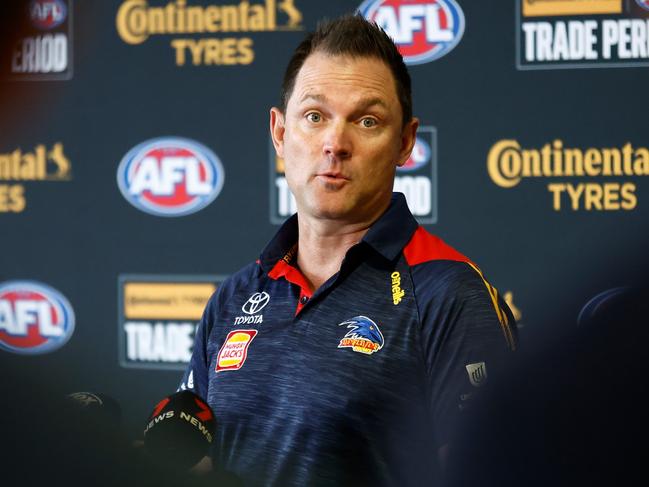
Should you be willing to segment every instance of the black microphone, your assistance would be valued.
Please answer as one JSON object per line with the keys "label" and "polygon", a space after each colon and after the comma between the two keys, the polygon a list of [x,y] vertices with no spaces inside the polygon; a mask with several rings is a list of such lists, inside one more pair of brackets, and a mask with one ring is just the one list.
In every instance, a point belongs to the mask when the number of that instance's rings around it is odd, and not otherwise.
{"label": "black microphone", "polygon": [[144,430],[144,444],[145,450],[152,459],[161,465],[174,467],[178,469],[186,470],[193,466],[208,454],[210,446],[213,440],[215,421],[213,412],[206,402],[189,390],[184,390],[171,395],[161,400],[155,407]]}
{"label": "black microphone", "polygon": [[115,428],[120,426],[121,422],[121,409],[116,400],[102,393],[94,392],[75,392],[67,395],[67,399],[74,409],[77,415],[81,415],[83,420],[96,422],[98,425],[110,428]]}

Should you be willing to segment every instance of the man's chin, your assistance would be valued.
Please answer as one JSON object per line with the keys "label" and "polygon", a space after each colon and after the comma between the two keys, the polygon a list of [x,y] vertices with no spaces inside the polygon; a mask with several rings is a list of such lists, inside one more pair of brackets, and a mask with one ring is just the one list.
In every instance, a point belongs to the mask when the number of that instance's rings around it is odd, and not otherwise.
{"label": "man's chin", "polygon": [[[355,204],[350,204],[349,199],[341,198],[324,197],[316,201],[312,201],[308,206],[306,213],[310,216],[314,218],[335,220],[346,219],[355,212]],[[297,211],[301,214],[305,213],[304,211]]]}
{"label": "man's chin", "polygon": [[361,205],[352,203],[348,200],[333,204],[330,202],[312,206],[309,215],[314,218],[321,220],[327,220],[351,223],[357,223],[366,220],[366,216],[361,209]]}
{"label": "man's chin", "polygon": [[311,215],[316,218],[320,219],[339,220],[347,219],[350,215],[351,211],[349,209],[345,208],[326,206],[315,208]]}
{"label": "man's chin", "polygon": [[337,194],[323,194],[318,197],[307,199],[302,206],[298,204],[298,213],[312,218],[324,220],[331,220],[352,223],[357,223],[374,220],[377,215],[371,214],[371,208],[376,209],[376,202],[371,198],[357,198],[352,195],[346,195],[341,192]]}

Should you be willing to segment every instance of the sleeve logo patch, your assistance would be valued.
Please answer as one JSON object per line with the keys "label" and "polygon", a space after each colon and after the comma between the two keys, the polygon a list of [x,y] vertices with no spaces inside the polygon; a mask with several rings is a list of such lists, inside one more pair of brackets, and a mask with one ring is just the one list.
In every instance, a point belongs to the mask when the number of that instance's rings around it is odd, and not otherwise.
{"label": "sleeve logo patch", "polygon": [[465,366],[469,377],[470,383],[475,387],[479,387],[486,381],[487,377],[486,365],[484,361],[476,363],[469,364]]}
{"label": "sleeve logo patch", "polygon": [[340,341],[338,348],[351,348],[354,352],[358,352],[369,355],[373,354],[382,348],[384,344],[384,338],[377,324],[367,317],[363,316],[357,316],[338,325],[339,326],[347,325],[345,327],[350,329]]}
{"label": "sleeve logo patch", "polygon": [[247,330],[233,330],[228,335],[218,354],[216,363],[215,372],[230,370],[239,370],[245,362],[249,345],[257,334],[258,330],[251,329]]}

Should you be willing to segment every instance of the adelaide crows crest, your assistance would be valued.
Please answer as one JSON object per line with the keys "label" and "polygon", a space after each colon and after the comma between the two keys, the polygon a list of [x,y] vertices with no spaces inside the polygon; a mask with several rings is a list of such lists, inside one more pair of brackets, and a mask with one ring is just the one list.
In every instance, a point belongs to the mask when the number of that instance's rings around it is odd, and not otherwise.
{"label": "adelaide crows crest", "polygon": [[350,348],[354,351],[370,355],[383,347],[384,343],[384,338],[377,324],[367,317],[363,316],[357,316],[339,324],[339,326],[345,325],[350,329],[340,341],[338,348]]}

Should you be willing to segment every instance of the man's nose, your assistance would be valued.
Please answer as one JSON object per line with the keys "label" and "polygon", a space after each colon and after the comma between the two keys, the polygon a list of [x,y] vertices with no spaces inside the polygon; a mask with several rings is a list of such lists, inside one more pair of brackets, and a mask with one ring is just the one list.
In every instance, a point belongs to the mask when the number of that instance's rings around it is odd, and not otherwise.
{"label": "man's nose", "polygon": [[323,143],[323,153],[328,156],[333,156],[337,158],[342,159],[349,157],[352,151],[352,143],[351,139],[350,128],[344,120],[332,121],[327,129]]}

